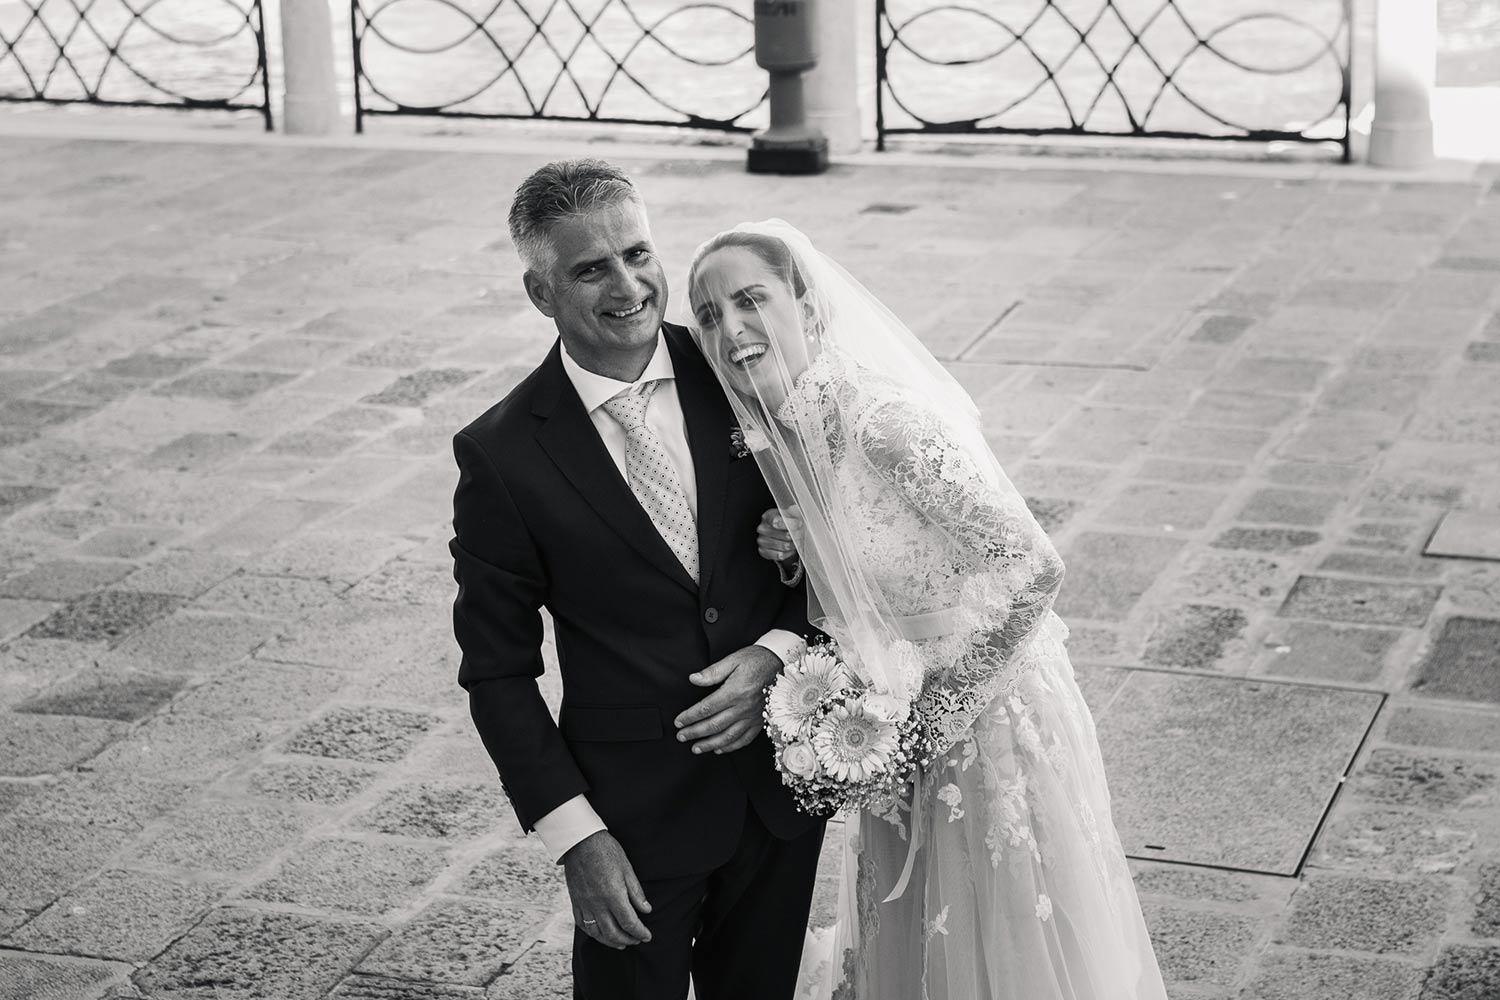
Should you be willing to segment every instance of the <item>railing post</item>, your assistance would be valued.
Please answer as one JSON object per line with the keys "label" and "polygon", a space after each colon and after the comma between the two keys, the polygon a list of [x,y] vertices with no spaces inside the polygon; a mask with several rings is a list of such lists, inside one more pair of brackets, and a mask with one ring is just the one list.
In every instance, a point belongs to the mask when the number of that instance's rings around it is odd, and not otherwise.
{"label": "railing post", "polygon": [[769,73],[768,97],[771,127],[753,134],[747,158],[747,170],[752,173],[820,174],[828,167],[828,143],[826,137],[807,122],[803,74],[818,63],[817,39],[815,27],[818,0],[754,0],[754,38],[756,63]]}
{"label": "railing post", "polygon": [[1372,165],[1401,169],[1416,169],[1428,165],[1433,159],[1432,91],[1435,85],[1437,33],[1436,0],[1376,0],[1376,34],[1374,112],[1368,156]]}
{"label": "railing post", "polygon": [[858,5],[869,5],[873,0],[816,0],[821,5],[814,21],[819,55],[817,65],[803,75],[807,89],[808,123],[826,136],[831,153],[843,155],[860,152],[862,145],[862,124],[859,100],[858,54],[861,42]]}
{"label": "railing post", "polygon": [[289,134],[330,135],[339,129],[340,117],[336,85],[332,38],[332,21],[328,0],[280,0],[280,12],[285,91],[282,121],[284,130]]}

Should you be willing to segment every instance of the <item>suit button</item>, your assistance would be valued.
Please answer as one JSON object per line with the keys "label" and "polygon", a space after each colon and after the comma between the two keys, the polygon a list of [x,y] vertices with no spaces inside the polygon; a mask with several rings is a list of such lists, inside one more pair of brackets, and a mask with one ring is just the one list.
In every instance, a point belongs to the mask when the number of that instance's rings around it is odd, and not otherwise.
{"label": "suit button", "polygon": [[704,611],[704,619],[707,623],[712,624],[716,623],[719,619],[719,612],[716,608],[710,607]]}

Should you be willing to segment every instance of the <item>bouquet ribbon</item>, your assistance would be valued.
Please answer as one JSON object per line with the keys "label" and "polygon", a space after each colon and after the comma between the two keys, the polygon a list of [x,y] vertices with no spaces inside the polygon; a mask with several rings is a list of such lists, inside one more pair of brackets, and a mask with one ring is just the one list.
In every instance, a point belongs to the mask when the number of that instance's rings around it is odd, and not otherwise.
{"label": "bouquet ribbon", "polygon": [[918,821],[918,808],[920,804],[920,793],[921,773],[920,768],[914,776],[911,809],[911,833],[908,851],[904,866],[895,886],[882,902],[889,903],[901,898],[908,886],[914,867],[915,860],[920,846],[920,835],[923,827]]}

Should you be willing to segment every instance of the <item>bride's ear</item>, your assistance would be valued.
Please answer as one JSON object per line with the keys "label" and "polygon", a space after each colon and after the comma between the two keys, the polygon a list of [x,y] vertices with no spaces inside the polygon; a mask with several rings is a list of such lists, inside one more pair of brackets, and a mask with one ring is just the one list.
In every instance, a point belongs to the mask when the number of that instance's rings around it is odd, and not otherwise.
{"label": "bride's ear", "polygon": [[810,294],[805,294],[798,299],[801,312],[803,329],[809,340],[815,340],[821,337],[823,324],[817,306]]}

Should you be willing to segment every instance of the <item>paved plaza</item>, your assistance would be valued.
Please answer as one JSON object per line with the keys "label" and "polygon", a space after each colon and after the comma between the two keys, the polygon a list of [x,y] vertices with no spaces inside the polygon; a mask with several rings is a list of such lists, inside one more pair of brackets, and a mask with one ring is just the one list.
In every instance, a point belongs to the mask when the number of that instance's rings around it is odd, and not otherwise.
{"label": "paved plaza", "polygon": [[[529,1000],[568,996],[569,915],[559,869],[517,827],[466,713],[449,626],[451,435],[540,361],[554,333],[526,302],[503,223],[511,190],[542,158],[523,152],[244,140],[115,141],[0,135],[0,1000],[239,998],[265,1000]],[[817,178],[750,177],[736,155],[664,148],[625,163],[644,189],[681,317],[683,271],[696,243],[736,221],[777,214],[797,224],[884,298],[955,371],[980,404],[992,443],[1069,563],[1060,608],[1110,768],[1116,815],[1173,997],[1248,1000],[1495,1000],[1500,982],[1500,165],[1400,183],[1358,169],[1201,163],[1180,169],[1142,164],[863,157]],[[832,878],[823,879],[815,919],[830,918]]]}

